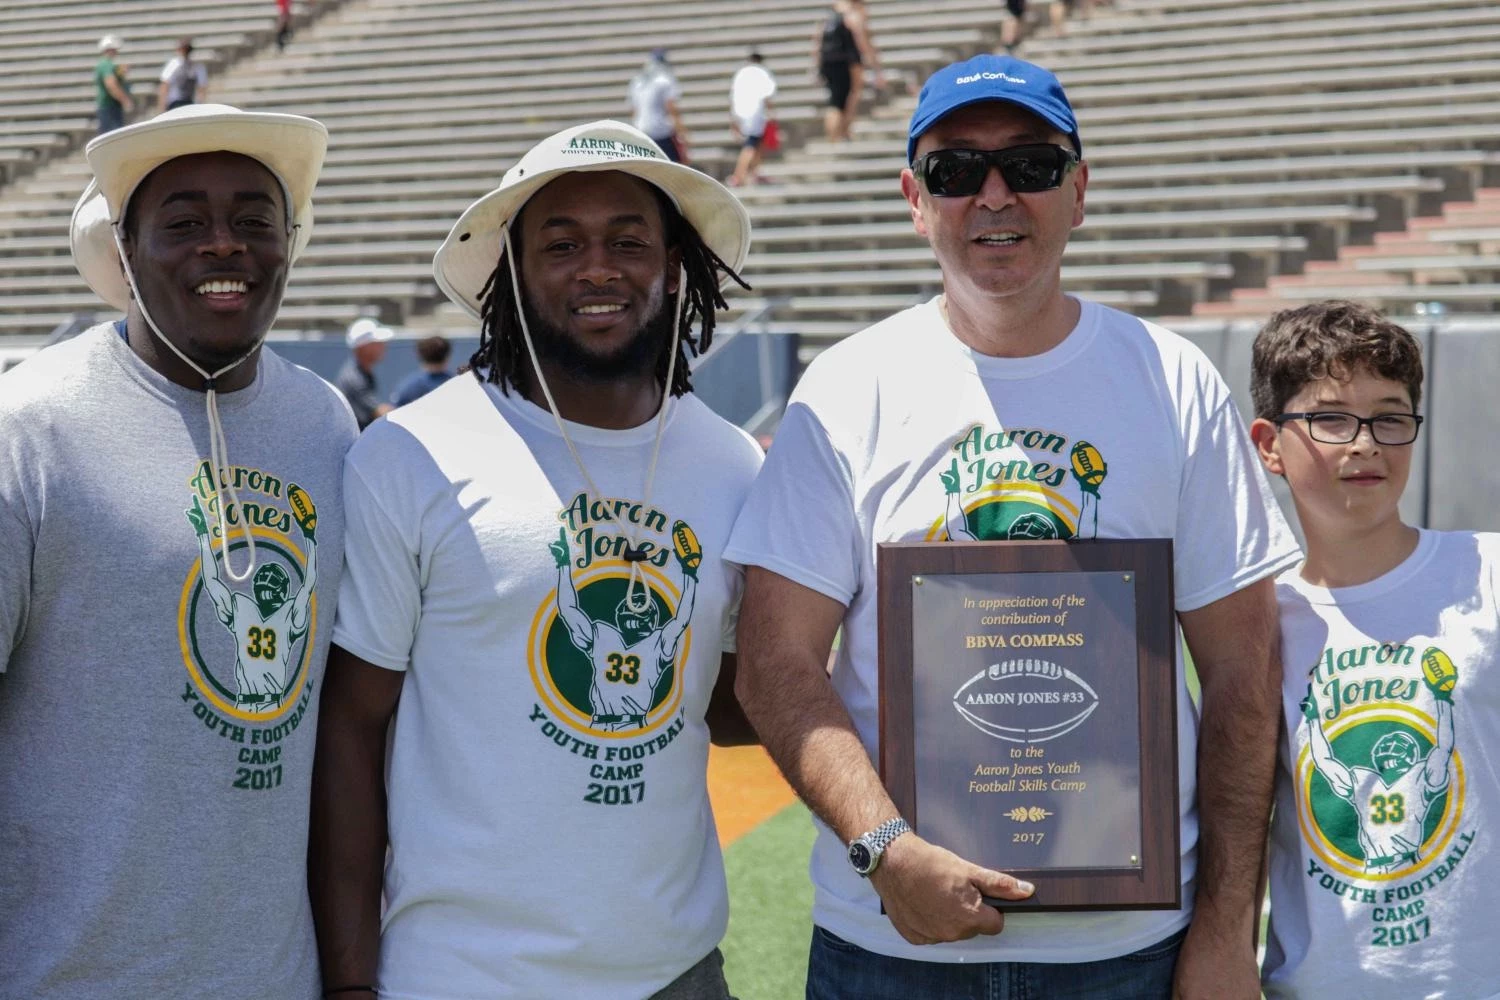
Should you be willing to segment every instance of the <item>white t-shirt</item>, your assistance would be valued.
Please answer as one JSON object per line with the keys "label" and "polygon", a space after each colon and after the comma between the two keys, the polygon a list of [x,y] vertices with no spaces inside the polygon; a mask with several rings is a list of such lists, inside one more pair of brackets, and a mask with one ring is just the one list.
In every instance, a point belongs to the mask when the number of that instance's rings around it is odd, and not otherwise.
{"label": "white t-shirt", "polygon": [[634,126],[652,138],[657,140],[674,136],[675,126],[667,106],[669,102],[680,100],[682,95],[681,88],[671,72],[663,70],[644,72],[632,80],[629,90],[629,97],[635,112]]}
{"label": "white t-shirt", "polygon": [[[1175,334],[1119,312],[1084,301],[1078,325],[1058,346],[1036,357],[998,358],[973,353],[948,331],[935,298],[829,348],[810,366],[792,398],[766,464],[735,527],[726,558],[766,568],[848,605],[832,680],[873,760],[878,759],[876,544],[883,542],[969,537],[1174,538],[1176,610],[1201,608],[1291,564],[1298,555],[1223,381],[1200,352]],[[1189,920],[1197,834],[1195,791],[1197,718],[1185,686],[1179,642],[1177,698],[1183,911],[1009,914],[999,937],[931,946],[907,944],[880,912],[878,896],[850,867],[843,844],[821,823],[812,861],[815,923],[869,951],[921,960],[1082,962],[1126,954],[1171,935]],[[1105,475],[1085,491],[1075,468],[1090,444]],[[960,493],[949,495],[942,479],[955,476]]]}
{"label": "white t-shirt", "polygon": [[[1413,554],[1384,576],[1361,586],[1333,589],[1311,586],[1293,568],[1278,580],[1285,667],[1283,698],[1286,733],[1281,744],[1271,860],[1272,912],[1264,971],[1265,991],[1271,999],[1358,996],[1361,1000],[1500,997],[1500,950],[1495,947],[1493,887],[1500,868],[1488,824],[1500,798],[1500,618],[1495,579],[1500,567],[1500,535],[1423,531]],[[1444,702],[1424,676],[1434,666],[1451,664],[1457,679]],[[1301,706],[1310,693],[1318,719],[1311,723]]]}
{"label": "white t-shirt", "polygon": [[762,65],[753,63],[740,68],[733,77],[731,87],[731,111],[741,132],[747,136],[758,136],[764,133],[767,121],[766,104],[776,93],[777,85],[773,75]]}
{"label": "white t-shirt", "polygon": [[[720,554],[762,456],[754,442],[691,395],[672,402],[649,506],[640,501],[657,425],[614,431],[572,424],[567,429],[604,497],[591,496],[549,412],[465,374],[370,426],[347,461],[348,574],[333,641],[379,667],[408,671],[396,718],[388,775],[391,856],[387,868],[379,982],[385,1000],[534,997],[619,999],[650,996],[716,947],[727,924],[727,888],[705,784],[709,733],[704,718],[724,650],[730,650],[742,576]],[[612,515],[639,526],[653,602],[633,615],[623,606],[628,567],[619,556],[624,539]],[[694,583],[673,551],[680,534],[694,536],[703,553]]]}
{"label": "white t-shirt", "polygon": [[[208,83],[208,75],[206,66],[198,62],[190,62],[184,71],[184,61],[180,55],[172,58],[164,65],[160,78],[160,82],[169,84],[168,104],[183,99],[202,99],[202,94]],[[186,82],[190,75],[195,84],[195,89],[192,98],[186,93]]]}

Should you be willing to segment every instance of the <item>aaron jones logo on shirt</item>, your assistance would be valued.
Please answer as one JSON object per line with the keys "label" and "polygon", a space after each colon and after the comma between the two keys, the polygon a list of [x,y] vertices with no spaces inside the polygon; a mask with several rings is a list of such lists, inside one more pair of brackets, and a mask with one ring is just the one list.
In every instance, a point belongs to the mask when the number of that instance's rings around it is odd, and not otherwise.
{"label": "aaron jones logo on shirt", "polygon": [[1097,536],[1099,502],[1109,467],[1099,449],[1082,439],[1069,446],[1069,437],[1049,430],[1028,428],[989,430],[975,423],[951,447],[954,456],[947,467],[938,468],[947,499],[946,513],[931,526],[927,540],[975,541],[1092,538]]}
{"label": "aaron jones logo on shirt", "polygon": [[[313,694],[308,663],[317,628],[317,506],[305,489],[260,469],[236,466],[222,470],[217,483],[206,460],[189,477],[184,529],[196,535],[199,555],[188,571],[182,587],[178,615],[179,643],[187,676],[180,696],[199,724],[233,746],[232,788],[255,791],[281,787],[283,780],[282,742],[298,729]],[[222,502],[229,535],[228,558],[238,571],[249,561],[249,549],[241,531],[247,526],[255,538],[255,565],[249,579],[237,584],[223,566],[219,513]],[[241,499],[237,505],[220,499],[231,484]]]}
{"label": "aaron jones logo on shirt", "polygon": [[[558,515],[562,526],[548,548],[556,569],[556,586],[539,602],[528,636],[529,667],[539,700],[532,708],[530,721],[560,749],[588,762],[583,801],[604,805],[632,805],[642,802],[647,794],[646,765],[685,729],[684,673],[692,643],[691,621],[703,551],[690,525],[635,501],[614,498],[592,499],[581,491]],[[620,525],[629,524],[639,533],[633,584],[630,544]],[[675,563],[681,583],[672,580],[671,565]]]}
{"label": "aaron jones logo on shirt", "polygon": [[1434,926],[1424,897],[1455,875],[1478,831],[1461,829],[1466,785],[1465,765],[1456,745],[1455,708],[1459,669],[1442,649],[1428,645],[1421,653],[1410,643],[1372,643],[1350,648],[1327,648],[1312,669],[1299,728],[1305,740],[1295,766],[1299,826],[1310,853],[1306,875],[1322,891],[1368,908],[1370,947],[1396,948],[1427,940],[1442,930]]}

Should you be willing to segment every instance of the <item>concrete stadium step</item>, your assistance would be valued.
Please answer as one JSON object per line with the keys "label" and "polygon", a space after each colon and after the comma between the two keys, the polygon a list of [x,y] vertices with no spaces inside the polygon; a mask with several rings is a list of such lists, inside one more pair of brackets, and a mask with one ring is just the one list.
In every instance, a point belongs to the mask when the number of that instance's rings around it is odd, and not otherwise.
{"label": "concrete stadium step", "polygon": [[1357,35],[1376,26],[1389,34],[1399,33],[1401,37],[1426,31],[1489,25],[1500,19],[1493,7],[1481,5],[1455,8],[1436,17],[1430,9],[1384,12],[1376,5],[1362,5],[1357,16],[1327,17],[1314,20],[1259,22],[1251,38],[1218,26],[1206,28],[1170,28],[1159,24],[1151,33],[1105,32],[1084,35],[1073,33],[1062,38],[1041,37],[1028,40],[1026,55],[1063,74],[1076,66],[1094,64],[1106,55],[1113,65],[1129,65],[1140,59],[1154,60],[1173,52],[1213,58],[1264,50],[1274,45],[1281,52],[1288,43],[1321,41]]}
{"label": "concrete stadium step", "polygon": [[[1064,253],[1064,261],[1084,259],[1117,260],[1187,258],[1191,260],[1240,254],[1270,257],[1307,251],[1307,240],[1301,237],[1252,236],[1246,237],[1192,238],[1153,240],[1083,240],[1070,242]],[[752,253],[745,270],[750,273],[822,267],[830,265],[897,266],[931,263],[933,256],[931,248],[912,233],[912,245],[878,250],[859,249],[807,252]]]}
{"label": "concrete stadium step", "polygon": [[[1325,110],[1285,114],[1247,113],[1239,116],[1214,119],[1163,120],[1150,122],[1149,132],[1165,143],[1187,136],[1201,136],[1205,140],[1220,137],[1232,138],[1256,131],[1272,131],[1279,136],[1299,133],[1363,129],[1374,125],[1419,127],[1435,120],[1455,123],[1474,121],[1492,121],[1500,117],[1500,100],[1459,104],[1426,104],[1410,107],[1388,105],[1333,112]],[[1091,126],[1086,121],[1080,123],[1080,132],[1089,148],[1138,137],[1142,131],[1139,123]],[[890,136],[892,143],[903,149],[908,125],[899,121],[873,119],[860,133],[862,142],[878,139],[882,133]],[[827,151],[821,146],[815,146],[813,152]]]}
{"label": "concrete stadium step", "polygon": [[1369,258],[1352,261],[1356,271],[1380,271],[1387,274],[1406,274],[1413,283],[1425,284],[1438,275],[1445,281],[1464,283],[1472,282],[1493,283],[1500,277],[1500,253],[1472,254],[1453,253],[1436,255]]}
{"label": "concrete stadium step", "polygon": [[1446,26],[1419,31],[1400,31],[1398,49],[1393,47],[1392,30],[1379,20],[1366,20],[1361,33],[1283,39],[1269,58],[1264,43],[1240,41],[1175,50],[1147,49],[1115,54],[1106,60],[1094,55],[1083,59],[1055,61],[1049,64],[1066,84],[1107,80],[1109,73],[1131,68],[1140,71],[1139,79],[1160,79],[1168,61],[1178,66],[1183,77],[1220,76],[1238,72],[1262,72],[1282,67],[1295,71],[1305,67],[1288,62],[1296,57],[1304,64],[1311,59],[1335,58],[1335,65],[1361,65],[1361,61],[1346,57],[1356,53],[1394,54],[1396,61],[1411,61],[1424,48],[1448,48],[1470,46],[1494,37],[1500,28],[1492,14],[1462,27]]}
{"label": "concrete stadium step", "polygon": [[[1087,198],[1088,209],[1108,211],[1118,206],[1224,204],[1240,201],[1267,203],[1286,203],[1350,195],[1410,195],[1443,191],[1443,180],[1410,175],[1389,175],[1372,177],[1338,178],[1266,183],[1216,184],[1142,188],[1090,187]],[[763,186],[737,191],[755,219],[794,216],[800,211],[812,215],[825,211],[831,197],[890,194],[890,183],[858,182],[849,184]],[[1500,211],[1489,209],[1483,221],[1495,216],[1500,221]]]}
{"label": "concrete stadium step", "polygon": [[[1500,152],[1461,148],[1406,150],[1336,156],[1274,156],[1236,160],[1204,159],[1170,163],[1122,164],[1099,159],[1090,143],[1088,158],[1092,169],[1091,186],[1105,179],[1112,183],[1171,184],[1210,175],[1225,182],[1246,178],[1301,178],[1326,174],[1349,176],[1366,173],[1459,171],[1471,178],[1471,183],[1480,183],[1487,168],[1500,166]],[[825,178],[880,177],[895,185],[902,169],[908,165],[901,155],[869,156],[856,159],[804,156],[765,165],[761,172],[768,177],[813,183]]]}

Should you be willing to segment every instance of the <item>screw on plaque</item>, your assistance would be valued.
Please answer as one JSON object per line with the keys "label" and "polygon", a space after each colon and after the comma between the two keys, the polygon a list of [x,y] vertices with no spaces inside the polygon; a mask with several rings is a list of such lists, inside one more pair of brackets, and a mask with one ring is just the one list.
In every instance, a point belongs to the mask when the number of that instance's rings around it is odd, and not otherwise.
{"label": "screw on plaque", "polygon": [[924,582],[922,577],[918,576],[912,578],[914,586],[921,586]]}
{"label": "screw on plaque", "polygon": [[1122,579],[1126,582],[1131,582],[1132,578],[1131,574],[1124,574]]}
{"label": "screw on plaque", "polygon": [[1139,858],[1135,855],[1130,855],[1130,864],[1135,865],[1139,865]]}

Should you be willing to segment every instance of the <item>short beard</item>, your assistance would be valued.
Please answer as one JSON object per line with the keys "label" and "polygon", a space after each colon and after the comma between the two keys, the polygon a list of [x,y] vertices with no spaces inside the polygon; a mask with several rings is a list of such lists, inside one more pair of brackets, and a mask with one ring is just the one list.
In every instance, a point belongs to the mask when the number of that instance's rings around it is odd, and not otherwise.
{"label": "short beard", "polygon": [[676,333],[670,297],[665,296],[658,310],[643,323],[626,343],[610,353],[592,351],[561,329],[551,324],[538,314],[527,296],[522,294],[522,309],[539,361],[554,366],[576,381],[604,384],[653,372],[662,353],[663,347]]}

